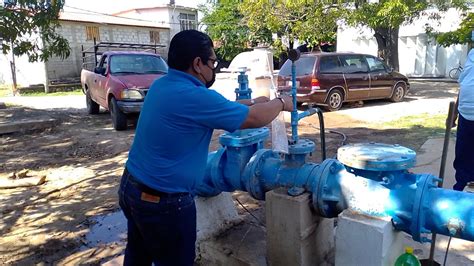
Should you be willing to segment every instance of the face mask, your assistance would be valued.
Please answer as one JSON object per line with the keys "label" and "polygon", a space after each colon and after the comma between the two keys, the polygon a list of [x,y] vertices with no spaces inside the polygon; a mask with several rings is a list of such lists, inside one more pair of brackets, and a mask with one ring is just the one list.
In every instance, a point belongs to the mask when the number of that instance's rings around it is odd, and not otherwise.
{"label": "face mask", "polygon": [[201,76],[206,82],[205,84],[206,88],[210,88],[214,83],[216,78],[216,69],[211,69],[213,73],[213,76],[209,82],[206,78],[205,78],[203,74],[199,73]]}
{"label": "face mask", "polygon": [[205,78],[206,81],[206,85],[205,83],[206,88],[210,88],[214,83],[216,78],[216,70],[214,69],[211,71],[213,72],[213,76],[211,80],[209,81],[208,82]]}

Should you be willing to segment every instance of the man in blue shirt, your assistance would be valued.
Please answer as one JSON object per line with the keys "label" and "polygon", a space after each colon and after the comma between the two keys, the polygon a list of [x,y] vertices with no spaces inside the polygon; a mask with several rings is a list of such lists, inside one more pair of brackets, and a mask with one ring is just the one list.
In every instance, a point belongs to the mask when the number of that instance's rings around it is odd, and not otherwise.
{"label": "man in blue shirt", "polygon": [[457,136],[456,141],[454,167],[456,171],[455,176],[456,182],[453,188],[455,190],[463,191],[466,186],[469,182],[474,182],[474,117],[474,48],[469,53],[464,69],[459,78],[460,89],[457,101],[456,102],[456,116],[459,112],[458,119]]}
{"label": "man in blue shirt", "polygon": [[122,179],[119,192],[120,205],[128,221],[128,239],[124,261],[124,265],[149,265],[153,262],[157,265],[193,265],[195,254],[196,228],[196,211],[193,196],[189,193],[199,185],[204,176],[211,137],[214,129],[223,129],[231,132],[240,129],[260,127],[268,124],[282,111],[291,111],[293,107],[291,97],[283,96],[270,101],[266,96],[239,102],[229,101],[215,91],[208,89],[215,81],[215,70],[218,64],[211,39],[205,34],[194,30],[188,30],[176,34],[171,41],[168,55],[169,73],[152,84],[145,100],[139,119],[134,140]]}

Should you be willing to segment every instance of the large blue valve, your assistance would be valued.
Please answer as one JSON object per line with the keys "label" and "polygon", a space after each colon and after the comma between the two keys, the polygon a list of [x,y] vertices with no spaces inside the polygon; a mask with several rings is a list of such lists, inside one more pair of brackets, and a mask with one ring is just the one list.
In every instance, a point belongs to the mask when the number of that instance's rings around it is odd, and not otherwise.
{"label": "large blue valve", "polygon": [[[224,191],[230,192],[237,190],[246,191],[258,200],[264,200],[266,192],[279,187],[287,187],[290,194],[296,195],[306,191],[312,193],[312,206],[318,214],[324,217],[335,217],[345,209],[351,209],[368,215],[390,217],[395,228],[409,233],[418,242],[428,242],[427,234],[436,233],[474,241],[474,194],[444,189],[437,187],[438,178],[428,174],[413,174],[408,170],[416,164],[416,152],[402,146],[373,143],[347,145],[338,149],[338,160],[328,159],[318,164],[307,162],[308,155],[315,151],[315,142],[293,136],[289,144],[289,154],[282,154],[264,148],[264,143],[270,133],[268,127],[258,129],[239,130],[221,135],[219,140],[222,147],[218,150],[209,154],[205,178],[201,186],[195,191],[196,195],[207,197],[216,195]],[[239,76],[239,87],[236,91],[237,99],[252,97],[244,69]],[[297,127],[299,119],[316,113],[316,109],[303,112],[292,111],[292,126]],[[295,128],[291,133],[298,133]]]}

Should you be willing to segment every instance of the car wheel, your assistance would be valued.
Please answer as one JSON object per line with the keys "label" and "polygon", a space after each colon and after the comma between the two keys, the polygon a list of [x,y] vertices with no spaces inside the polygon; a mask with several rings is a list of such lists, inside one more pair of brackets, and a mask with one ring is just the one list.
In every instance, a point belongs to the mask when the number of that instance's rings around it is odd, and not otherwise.
{"label": "car wheel", "polygon": [[405,95],[405,85],[400,83],[398,84],[397,84],[390,99],[390,101],[394,102],[398,102],[402,101]]}
{"label": "car wheel", "polygon": [[109,109],[111,116],[114,129],[118,131],[125,130],[127,127],[127,117],[119,108],[116,99],[112,97],[110,101],[109,102]]}
{"label": "car wheel", "polygon": [[87,113],[90,114],[98,114],[99,112],[100,106],[92,99],[90,94],[90,90],[86,90],[86,103]]}
{"label": "car wheel", "polygon": [[336,89],[333,89],[329,94],[327,98],[326,103],[327,104],[326,109],[329,111],[335,111],[339,110],[342,106],[343,102],[343,94],[340,90]]}

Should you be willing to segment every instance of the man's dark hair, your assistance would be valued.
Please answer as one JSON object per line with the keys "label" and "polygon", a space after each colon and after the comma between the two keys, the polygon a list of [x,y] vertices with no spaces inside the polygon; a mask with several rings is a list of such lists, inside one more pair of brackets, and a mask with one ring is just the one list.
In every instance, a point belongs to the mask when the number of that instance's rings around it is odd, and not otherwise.
{"label": "man's dark hair", "polygon": [[209,59],[212,54],[213,43],[209,36],[204,33],[200,32],[196,30],[187,30],[177,33],[171,40],[169,49],[168,54],[168,63],[169,67],[182,71],[187,70],[191,65],[193,61],[196,57],[200,57],[205,63]]}

